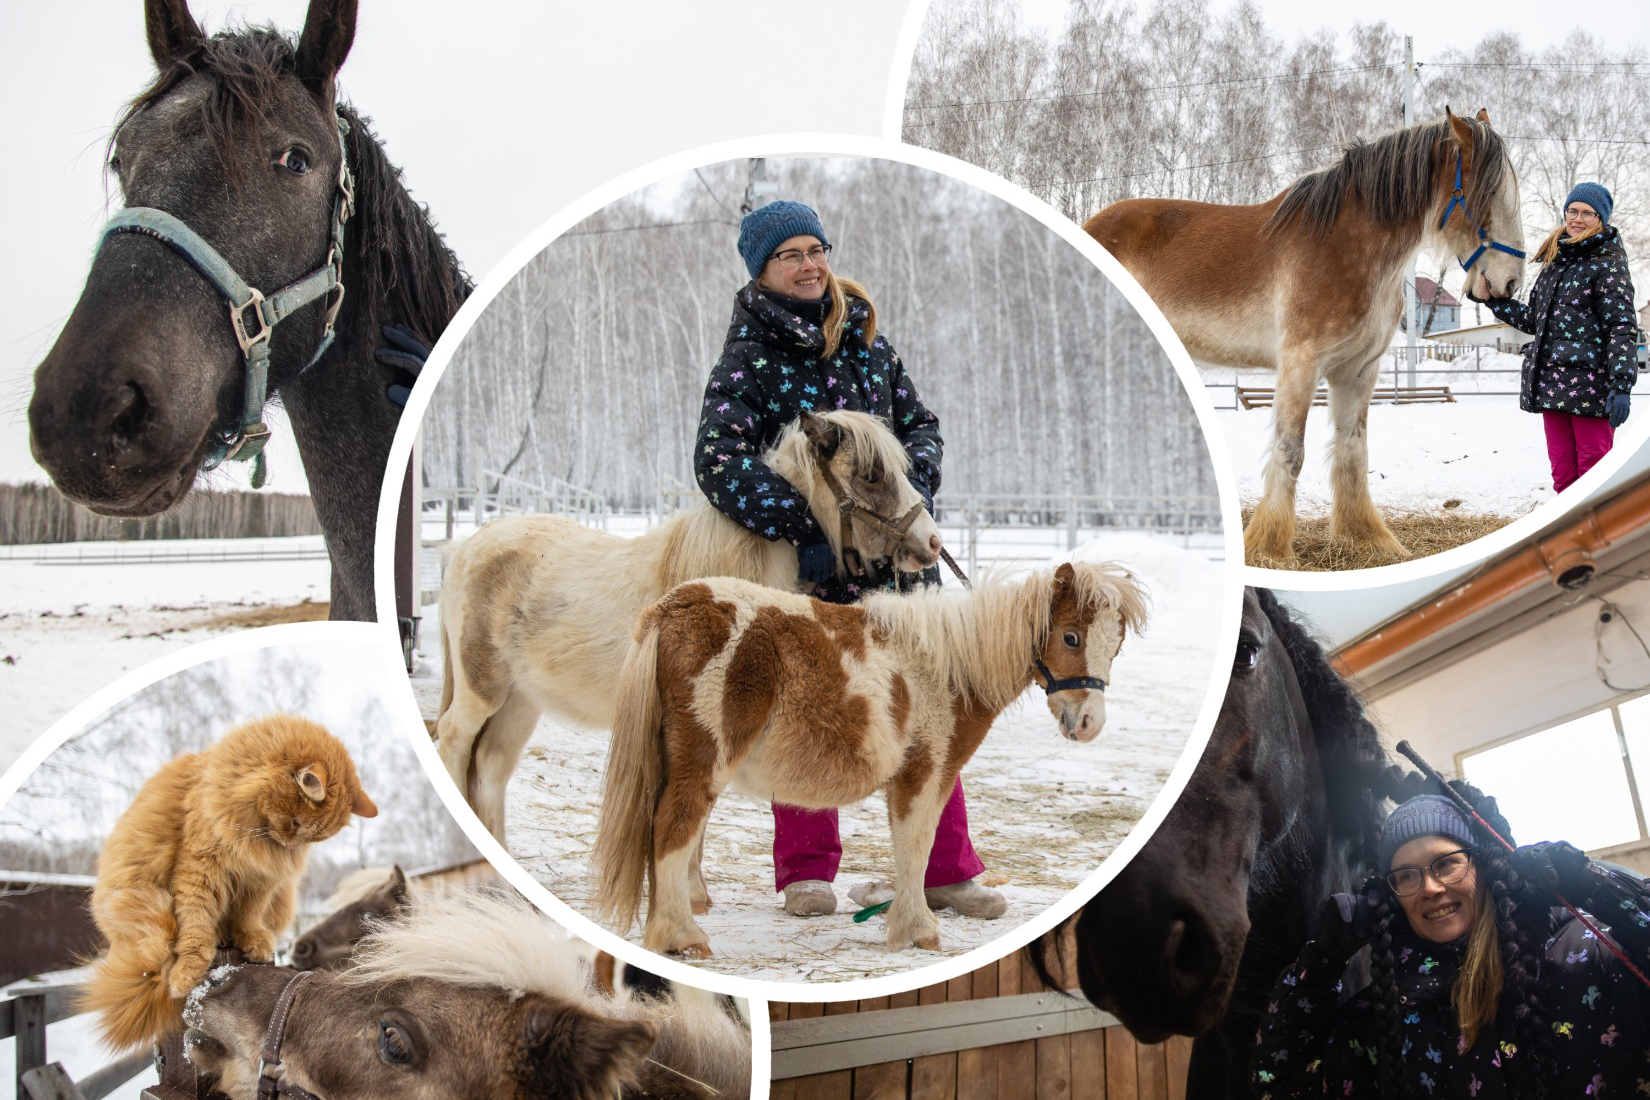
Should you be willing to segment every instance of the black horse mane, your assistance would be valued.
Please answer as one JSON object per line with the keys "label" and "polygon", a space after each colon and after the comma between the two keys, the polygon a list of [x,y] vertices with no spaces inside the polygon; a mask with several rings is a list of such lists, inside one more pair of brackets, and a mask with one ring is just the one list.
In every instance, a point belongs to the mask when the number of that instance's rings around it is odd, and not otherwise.
{"label": "black horse mane", "polygon": [[[345,230],[344,276],[348,295],[345,307],[374,309],[373,332],[381,319],[399,321],[433,343],[473,288],[468,276],[435,227],[426,207],[412,200],[370,129],[370,120],[343,103],[337,109],[350,128],[344,143],[355,182],[355,211]],[[220,32],[200,41],[192,52],[174,59],[127,107],[109,143],[112,152],[121,126],[137,114],[159,101],[190,75],[210,76],[212,91],[201,102],[200,119],[210,143],[235,186],[239,162],[229,154],[244,122],[264,120],[278,80],[298,73],[294,41],[268,27]]]}
{"label": "black horse mane", "polygon": [[[1334,226],[1347,196],[1355,192],[1363,197],[1375,222],[1387,227],[1417,222],[1428,213],[1434,203],[1434,153],[1442,145],[1459,146],[1447,119],[1436,119],[1386,134],[1371,141],[1357,140],[1346,146],[1338,163],[1303,176],[1290,185],[1267,224],[1268,231],[1283,228],[1298,219],[1308,232],[1321,236]],[[1504,142],[1487,124],[1472,118],[1460,118],[1473,131],[1471,148],[1462,151],[1471,160],[1471,168],[1463,173],[1464,197],[1473,216],[1480,219],[1489,208],[1490,198],[1500,189],[1509,166]]]}

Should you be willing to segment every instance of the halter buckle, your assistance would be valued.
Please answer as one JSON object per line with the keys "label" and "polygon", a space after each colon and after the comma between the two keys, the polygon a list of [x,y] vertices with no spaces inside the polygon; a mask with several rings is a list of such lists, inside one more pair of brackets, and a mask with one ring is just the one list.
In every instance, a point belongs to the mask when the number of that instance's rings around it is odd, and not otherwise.
{"label": "halter buckle", "polygon": [[[245,302],[237,304],[232,302],[228,306],[231,325],[244,356],[251,356],[253,348],[260,344],[268,345],[272,334],[273,326],[262,310],[265,297],[257,288],[248,287],[249,297]],[[245,323],[245,316],[249,309],[256,317],[259,329],[249,337]]]}
{"label": "halter buckle", "polygon": [[334,330],[336,318],[340,310],[345,294],[345,285],[339,280],[332,289],[330,300],[326,307],[323,324],[323,332],[328,335]]}
{"label": "halter buckle", "polygon": [[224,461],[235,459],[246,452],[248,457],[258,454],[271,435],[271,429],[261,421],[245,426],[233,437],[233,442],[224,457]]}

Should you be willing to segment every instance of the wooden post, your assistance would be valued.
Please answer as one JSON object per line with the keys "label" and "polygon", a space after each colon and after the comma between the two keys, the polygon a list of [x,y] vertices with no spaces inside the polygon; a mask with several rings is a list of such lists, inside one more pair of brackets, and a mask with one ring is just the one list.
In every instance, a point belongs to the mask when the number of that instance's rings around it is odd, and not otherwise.
{"label": "wooden post", "polygon": [[16,1057],[16,1087],[19,1096],[23,1095],[23,1073],[46,1063],[46,997],[42,994],[24,994],[13,1001],[14,1045]]}

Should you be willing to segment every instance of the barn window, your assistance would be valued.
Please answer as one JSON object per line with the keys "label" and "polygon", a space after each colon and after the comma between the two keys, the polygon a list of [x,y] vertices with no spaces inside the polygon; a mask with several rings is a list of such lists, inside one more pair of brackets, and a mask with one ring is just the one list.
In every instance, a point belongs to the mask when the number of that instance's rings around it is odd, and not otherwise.
{"label": "barn window", "polygon": [[1564,839],[1593,853],[1649,841],[1640,795],[1650,790],[1650,695],[1642,697],[1462,755],[1457,764],[1466,779],[1494,794],[1519,843]]}

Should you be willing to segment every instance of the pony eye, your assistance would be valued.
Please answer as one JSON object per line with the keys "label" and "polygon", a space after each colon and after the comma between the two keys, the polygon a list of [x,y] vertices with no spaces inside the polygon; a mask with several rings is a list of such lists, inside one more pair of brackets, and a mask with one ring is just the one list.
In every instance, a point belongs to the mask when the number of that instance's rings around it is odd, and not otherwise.
{"label": "pony eye", "polygon": [[1069,648],[1076,649],[1080,648],[1081,644],[1081,639],[1077,633],[1070,631],[1063,633],[1063,641]]}
{"label": "pony eye", "polygon": [[866,484],[875,485],[879,483],[881,479],[881,469],[874,467],[862,474],[862,479]]}
{"label": "pony eye", "polygon": [[1261,647],[1257,642],[1246,639],[1240,639],[1233,664],[1233,671],[1238,672],[1245,672],[1252,671],[1257,667],[1261,651]]}
{"label": "pony eye", "polygon": [[297,147],[286,150],[275,162],[276,165],[285,169],[295,175],[301,175],[307,173],[310,168],[309,155]]}
{"label": "pony eye", "polygon": [[111,156],[107,166],[109,171],[117,176],[121,173],[121,163],[118,156]]}
{"label": "pony eye", "polygon": [[382,1059],[389,1064],[398,1065],[406,1065],[412,1061],[412,1051],[402,1031],[394,1025],[381,1020],[379,1049]]}

